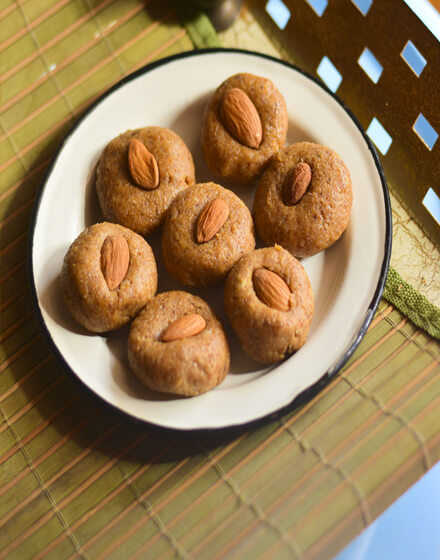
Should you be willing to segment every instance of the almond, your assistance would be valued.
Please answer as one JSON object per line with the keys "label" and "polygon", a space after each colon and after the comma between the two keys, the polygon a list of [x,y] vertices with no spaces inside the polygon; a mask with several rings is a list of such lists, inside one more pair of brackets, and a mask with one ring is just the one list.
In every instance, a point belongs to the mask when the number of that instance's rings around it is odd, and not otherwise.
{"label": "almond", "polygon": [[292,294],[286,282],[277,274],[265,268],[259,268],[254,271],[253,276],[253,282],[255,291],[258,297],[263,303],[272,308],[282,311],[289,311],[291,304],[291,298]]}
{"label": "almond", "polygon": [[223,96],[220,109],[220,113],[221,119],[225,127],[232,136],[241,143],[251,148],[258,149],[262,140],[262,123],[256,107],[248,96],[242,89],[236,88],[231,88]]}
{"label": "almond", "polygon": [[204,243],[212,239],[221,229],[229,216],[229,207],[225,200],[219,198],[215,198],[208,203],[203,209],[196,223],[196,239],[198,243]]}
{"label": "almond", "polygon": [[159,184],[159,173],[157,161],[151,152],[146,148],[144,144],[135,138],[130,141],[128,153],[128,163],[131,176],[134,182],[139,186],[147,190],[154,190]]}
{"label": "almond", "polygon": [[312,171],[310,165],[304,162],[300,162],[295,165],[291,171],[287,176],[283,188],[283,195],[284,203],[288,206],[296,205],[304,195],[310,184],[312,177]]}
{"label": "almond", "polygon": [[192,337],[204,330],[206,326],[206,320],[200,315],[195,313],[183,316],[172,323],[166,328],[162,335],[160,340],[163,342],[167,342]]}
{"label": "almond", "polygon": [[130,260],[130,252],[126,239],[120,235],[111,235],[106,238],[101,248],[101,269],[108,286],[109,290],[114,290],[122,283],[127,273]]}

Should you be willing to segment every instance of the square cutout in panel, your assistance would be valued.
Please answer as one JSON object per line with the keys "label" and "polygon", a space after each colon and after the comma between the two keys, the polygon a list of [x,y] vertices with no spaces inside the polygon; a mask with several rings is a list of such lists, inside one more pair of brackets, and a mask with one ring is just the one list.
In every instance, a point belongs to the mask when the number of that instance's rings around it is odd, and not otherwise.
{"label": "square cutout in panel", "polygon": [[374,83],[377,83],[383,71],[383,67],[370,50],[366,47],[359,58],[358,63],[364,71]]}
{"label": "square cutout in panel", "polygon": [[440,12],[435,8],[434,2],[430,2],[429,0],[403,0],[416,15],[440,42]]}
{"label": "square cutout in panel", "polygon": [[431,151],[438,138],[438,134],[421,112],[413,125],[413,129],[420,138],[427,146]]}
{"label": "square cutout in panel", "polygon": [[321,17],[326,9],[328,4],[328,0],[306,0],[306,1],[316,13],[317,15]]}
{"label": "square cutout in panel", "polygon": [[371,122],[367,130],[367,134],[377,147],[383,155],[386,155],[392,142],[392,138],[375,116]]}
{"label": "square cutout in panel", "polygon": [[361,13],[365,16],[368,12],[372,4],[373,0],[352,0],[353,4],[358,8]]}
{"label": "square cutout in panel", "polygon": [[401,53],[401,55],[404,60],[417,76],[421,76],[420,75],[426,65],[426,60],[412,42],[409,39]]}
{"label": "square cutout in panel", "polygon": [[429,188],[424,197],[422,201],[423,204],[440,226],[440,199],[433,189]]}
{"label": "square cutout in panel", "polygon": [[327,56],[324,56],[318,66],[317,70],[317,74],[332,92],[335,93],[339,87],[342,80],[342,76],[334,65]]}
{"label": "square cutout in panel", "polygon": [[281,30],[285,29],[291,15],[290,11],[286,5],[280,0],[269,0],[266,4],[265,8],[267,12],[276,24]]}

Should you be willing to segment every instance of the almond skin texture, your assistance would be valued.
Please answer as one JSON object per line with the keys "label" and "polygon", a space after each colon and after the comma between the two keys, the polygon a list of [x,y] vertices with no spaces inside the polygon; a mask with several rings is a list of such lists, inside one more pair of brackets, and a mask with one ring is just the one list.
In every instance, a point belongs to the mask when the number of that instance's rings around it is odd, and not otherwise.
{"label": "almond skin texture", "polygon": [[128,153],[128,163],[131,176],[134,182],[140,187],[147,190],[154,190],[159,184],[159,171],[157,161],[151,152],[146,148],[144,144],[135,138],[130,141]]}
{"label": "almond skin texture", "polygon": [[215,198],[206,205],[202,211],[196,223],[196,239],[198,243],[204,243],[209,241],[218,233],[225,223],[229,215],[229,207],[225,200],[219,198]]}
{"label": "almond skin texture", "polygon": [[165,330],[160,339],[163,342],[169,342],[195,336],[204,330],[206,326],[206,321],[202,316],[196,313],[192,313],[184,316],[171,323]]}
{"label": "almond skin texture", "polygon": [[312,173],[310,165],[304,162],[300,162],[295,165],[291,172],[287,175],[283,189],[283,195],[284,203],[288,206],[293,206],[299,202],[306,192],[311,182],[312,177]]}
{"label": "almond skin texture", "polygon": [[225,94],[222,100],[220,111],[221,118],[225,127],[232,136],[241,143],[251,148],[258,149],[261,143],[263,134],[262,131],[262,125],[260,117],[254,104],[245,92],[239,88],[231,88]]}
{"label": "almond skin texture", "polygon": [[125,238],[119,235],[111,235],[106,238],[103,243],[101,249],[101,269],[109,289],[109,290],[113,290],[119,287],[126,275],[129,267],[130,259],[130,253],[128,244]]}
{"label": "almond skin texture", "polygon": [[288,311],[290,308],[290,304],[292,293],[284,280],[277,274],[265,268],[257,268],[253,274],[253,282],[255,291],[258,297],[263,303],[272,308],[282,311]]}

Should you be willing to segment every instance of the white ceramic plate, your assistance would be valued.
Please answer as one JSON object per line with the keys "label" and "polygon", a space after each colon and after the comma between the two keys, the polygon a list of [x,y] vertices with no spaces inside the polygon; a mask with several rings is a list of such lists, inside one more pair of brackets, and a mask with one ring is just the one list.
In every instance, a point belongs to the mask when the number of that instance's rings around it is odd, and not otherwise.
{"label": "white ceramic plate", "polygon": [[[56,155],[44,180],[34,215],[30,254],[34,293],[43,324],[55,349],[73,373],[91,390],[116,408],[134,417],[160,426],[178,429],[222,428],[247,423],[264,417],[285,407],[308,388],[329,377],[344,364],[362,338],[377,306],[384,286],[391,248],[391,218],[387,189],[374,149],[356,121],[335,97],[317,81],[290,65],[259,54],[233,50],[214,50],[189,53],[165,59],[142,69],[116,85],[95,103],[68,135]],[[342,238],[329,250],[302,261],[310,277],[315,295],[315,313],[308,341],[296,354],[277,366],[265,369],[244,356],[231,330],[226,326],[231,348],[231,371],[221,386],[201,396],[187,399],[157,395],[141,387],[130,372],[126,356],[127,329],[105,336],[87,334],[75,324],[63,307],[58,286],[58,280],[64,254],[72,242],[86,226],[102,220],[94,191],[94,172],[101,151],[111,139],[127,129],[151,125],[170,127],[183,138],[193,154],[198,182],[214,179],[204,164],[200,149],[199,138],[202,114],[209,96],[224,79],[240,71],[271,78],[285,97],[290,116],[287,143],[308,140],[330,146],[343,157],[352,175],[354,202],[349,225]],[[159,240],[157,235],[151,241],[159,266],[159,290],[182,289],[168,277],[161,263]],[[213,305],[225,325],[221,288],[197,292]],[[254,189],[234,189],[251,205]]]}

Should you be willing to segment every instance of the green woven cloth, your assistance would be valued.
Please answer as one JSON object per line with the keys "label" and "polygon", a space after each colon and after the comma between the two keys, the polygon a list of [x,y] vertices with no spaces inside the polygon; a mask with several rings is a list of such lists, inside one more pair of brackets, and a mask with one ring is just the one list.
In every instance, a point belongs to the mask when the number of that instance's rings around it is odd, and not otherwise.
{"label": "green woven cloth", "polygon": [[403,280],[395,269],[391,267],[388,273],[386,284],[384,292],[384,297],[419,327],[423,329],[433,337],[440,339],[440,310],[428,301],[427,298],[420,294],[411,286]]}
{"label": "green woven cloth", "polygon": [[440,343],[421,328],[438,328],[438,316],[391,271],[385,295],[364,339],[343,369],[304,401],[255,425],[211,433],[177,433],[138,423],[115,412],[78,384],[58,361],[45,338],[30,295],[26,268],[29,220],[41,180],[51,158],[65,134],[91,102],[121,78],[153,60],[197,47],[218,45],[218,39],[207,19],[200,13],[182,26],[175,5],[167,0],[28,0],[24,2],[0,0],[0,316],[0,559],[167,559],[274,558],[329,559],[395,500],[440,458]]}
{"label": "green woven cloth", "polygon": [[196,49],[197,48],[209,48],[222,47],[222,44],[215,30],[206,14],[190,3],[176,0],[175,4],[180,20],[185,27]]}

